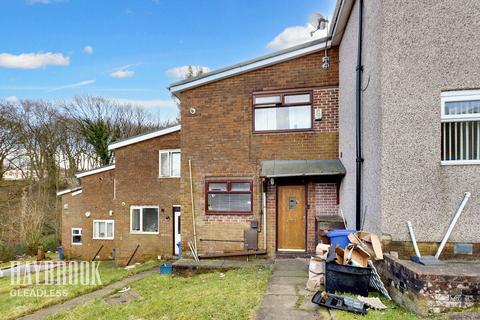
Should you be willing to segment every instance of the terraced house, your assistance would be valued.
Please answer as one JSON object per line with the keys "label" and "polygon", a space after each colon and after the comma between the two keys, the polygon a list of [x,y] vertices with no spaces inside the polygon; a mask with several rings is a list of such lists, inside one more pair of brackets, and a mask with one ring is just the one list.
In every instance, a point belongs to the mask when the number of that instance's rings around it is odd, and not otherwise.
{"label": "terraced house", "polygon": [[[64,202],[62,238],[66,255],[92,258],[103,244],[100,257],[110,258],[114,247],[116,258],[125,263],[135,251],[135,259],[178,253],[177,243],[182,239],[182,250],[188,250],[187,241],[196,242],[200,255],[239,253],[248,249],[255,253],[306,252],[314,249],[316,241],[316,215],[338,215],[338,190],[345,171],[338,157],[338,48],[332,48],[329,41],[321,39],[170,85],[170,89],[181,101],[182,128],[175,127],[114,143],[110,148],[115,150],[116,165],[78,174],[82,182],[81,196],[75,191],[61,193]],[[107,199],[96,206],[93,198],[101,196]]]}
{"label": "terraced house", "polygon": [[[336,216],[343,210],[349,228],[363,229],[380,235],[386,251],[394,250],[404,257],[413,254],[405,222],[411,220],[417,231],[421,249],[427,255],[435,250],[466,191],[472,195],[444,253],[444,257],[479,257],[480,239],[477,231],[480,149],[480,96],[478,74],[480,34],[468,26],[478,26],[478,3],[470,1],[444,1],[434,4],[412,1],[407,2],[338,0],[327,37],[171,84],[168,89],[180,100],[182,128],[164,130],[113,144],[116,154],[115,168],[80,174],[83,189],[64,194],[63,240],[67,253],[89,255],[102,244],[113,244],[119,257],[125,259],[138,248],[136,257],[175,254],[180,238],[182,251],[188,251],[188,242],[195,244],[200,255],[219,256],[252,253],[258,254],[307,253],[314,249],[317,239],[317,217]],[[113,240],[97,239],[95,228],[101,228]],[[109,200],[98,202],[91,197],[104,197]],[[108,219],[116,221],[110,230]],[[455,57],[455,63],[445,57]],[[83,246],[76,243],[81,237]]]}
{"label": "terraced house", "polygon": [[82,187],[63,191],[58,193],[62,198],[62,242],[64,253],[67,257],[89,260],[97,256],[101,259],[111,259],[116,258],[119,263],[123,264],[160,256],[170,256],[177,252],[179,248],[173,245],[180,241],[180,196],[179,192],[180,180],[180,125],[116,142],[108,147],[115,152],[116,164],[76,174],[81,181]]}

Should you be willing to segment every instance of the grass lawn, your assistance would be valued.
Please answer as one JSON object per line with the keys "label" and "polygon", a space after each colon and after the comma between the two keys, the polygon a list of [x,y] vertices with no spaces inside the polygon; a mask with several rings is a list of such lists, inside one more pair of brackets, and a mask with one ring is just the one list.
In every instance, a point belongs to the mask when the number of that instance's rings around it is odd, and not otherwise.
{"label": "grass lawn", "polygon": [[131,285],[131,289],[140,296],[138,300],[110,305],[103,300],[97,300],[51,317],[49,319],[181,319],[249,319],[253,316],[266,287],[271,272],[269,268],[251,266],[222,273],[216,272],[197,274],[190,277],[174,276],[167,276],[156,274],[147,277]]}
{"label": "grass lawn", "polygon": [[[123,267],[115,268],[112,262],[101,262],[99,268],[99,272],[102,285],[56,285],[36,284],[24,286],[13,284],[12,286],[10,277],[0,278],[0,301],[1,319],[14,319],[18,317],[32,312],[47,306],[71,299],[79,295],[87,293],[138,272],[150,269],[160,264],[160,261],[149,261],[139,265],[133,269],[125,270]],[[19,291],[44,290],[47,292],[55,291],[60,292],[47,297],[43,296],[16,296],[11,294]],[[42,273],[40,278],[43,279],[44,273]]]}

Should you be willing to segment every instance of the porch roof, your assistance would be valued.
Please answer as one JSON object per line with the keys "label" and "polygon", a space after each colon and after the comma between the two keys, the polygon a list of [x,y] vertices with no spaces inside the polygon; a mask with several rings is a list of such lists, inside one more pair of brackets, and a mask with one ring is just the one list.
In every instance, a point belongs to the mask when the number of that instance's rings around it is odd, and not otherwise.
{"label": "porch roof", "polygon": [[342,175],[346,174],[345,168],[339,159],[329,159],[325,160],[266,160],[261,162],[261,170],[260,177],[282,177],[305,176]]}

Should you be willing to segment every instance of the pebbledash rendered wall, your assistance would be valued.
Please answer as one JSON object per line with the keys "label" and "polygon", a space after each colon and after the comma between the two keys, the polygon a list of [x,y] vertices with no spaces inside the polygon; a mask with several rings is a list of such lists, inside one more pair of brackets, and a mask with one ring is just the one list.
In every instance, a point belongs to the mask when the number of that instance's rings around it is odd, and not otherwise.
{"label": "pebbledash rendered wall", "polygon": [[[259,174],[261,161],[277,159],[287,160],[300,159],[334,159],[338,157],[338,49],[328,49],[331,60],[330,68],[326,70],[321,69],[323,52],[315,53],[190,89],[180,93],[182,126],[181,136],[182,164],[181,192],[182,196],[182,243],[184,248],[193,235],[192,214],[188,160],[192,161],[193,189],[195,209],[199,253],[243,250],[243,243],[209,241],[199,241],[204,239],[231,240],[243,240],[243,230],[249,227],[249,220],[260,220],[260,183]],[[313,90],[314,98],[314,107],[322,107],[324,116],[321,122],[315,123],[313,131],[282,133],[263,133],[257,134],[252,132],[252,92],[307,88]],[[211,177],[247,178],[253,180],[253,215],[211,215],[205,213],[205,180]],[[267,213],[267,249],[271,254],[275,249],[275,210],[269,193]],[[259,247],[263,249],[263,234],[259,234]],[[188,110],[193,107],[197,110],[193,116]]]}
{"label": "pebbledash rendered wall", "polygon": [[[480,56],[477,51],[480,41],[480,2],[463,0],[423,1],[365,1],[364,49],[363,102],[364,183],[363,206],[362,211],[366,209],[366,229],[383,234],[384,238],[394,241],[409,241],[406,220],[412,221],[418,242],[440,242],[466,191],[472,192],[472,196],[449,239],[454,242],[480,243],[480,235],[477,226],[480,213],[480,165],[466,165],[442,166],[440,160],[441,154],[440,95],[443,90],[480,89]],[[342,186],[341,205],[349,220],[353,223],[354,211],[354,145],[355,75],[358,5],[354,4],[340,48],[340,150],[343,154],[342,160],[347,168],[347,175]],[[479,255],[478,246],[474,246],[474,255]]]}

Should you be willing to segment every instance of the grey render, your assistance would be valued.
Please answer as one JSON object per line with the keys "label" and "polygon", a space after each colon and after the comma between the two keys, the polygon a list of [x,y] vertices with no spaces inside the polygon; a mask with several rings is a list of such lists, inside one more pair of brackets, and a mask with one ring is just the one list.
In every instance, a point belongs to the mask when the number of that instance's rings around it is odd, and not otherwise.
{"label": "grey render", "polygon": [[[440,95],[443,90],[480,89],[480,1],[457,0],[423,1],[364,0],[363,87],[363,146],[364,154],[362,211],[366,212],[365,229],[399,241],[409,240],[406,221],[412,220],[418,241],[440,241],[462,199],[465,191],[471,192],[472,196],[450,238],[454,242],[480,242],[479,222],[480,212],[480,165],[464,165],[442,166],[440,161],[441,132]],[[354,3],[340,43],[340,147],[341,159],[347,172],[341,187],[341,208],[347,217],[350,226],[354,227],[355,215],[355,74],[358,25],[358,3]],[[359,2],[346,0],[346,3]]]}

